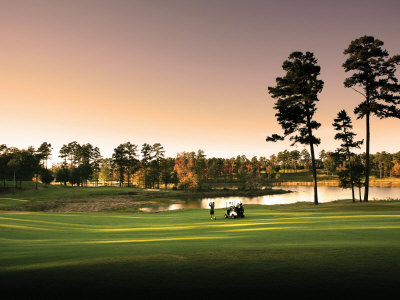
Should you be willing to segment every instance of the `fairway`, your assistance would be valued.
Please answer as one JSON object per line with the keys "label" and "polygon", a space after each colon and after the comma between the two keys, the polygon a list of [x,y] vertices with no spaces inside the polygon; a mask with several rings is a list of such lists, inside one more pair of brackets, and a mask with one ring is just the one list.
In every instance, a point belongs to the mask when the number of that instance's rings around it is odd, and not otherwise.
{"label": "fairway", "polygon": [[161,293],[178,289],[183,293],[213,289],[219,292],[240,287],[241,292],[260,291],[267,293],[287,293],[290,289],[312,292],[322,292],[330,290],[340,293],[344,291],[351,293],[386,292],[399,284],[400,266],[400,201],[358,204],[343,201],[338,203],[323,204],[316,207],[311,204],[300,204],[263,207],[257,206],[246,208],[246,219],[223,219],[224,210],[216,210],[217,221],[209,221],[208,210],[191,210],[149,214],[109,213],[71,214],[24,212],[0,212],[0,278],[2,289],[18,290],[20,286],[36,295],[43,293],[65,293],[78,289],[88,292],[109,292],[115,290],[142,290]]}

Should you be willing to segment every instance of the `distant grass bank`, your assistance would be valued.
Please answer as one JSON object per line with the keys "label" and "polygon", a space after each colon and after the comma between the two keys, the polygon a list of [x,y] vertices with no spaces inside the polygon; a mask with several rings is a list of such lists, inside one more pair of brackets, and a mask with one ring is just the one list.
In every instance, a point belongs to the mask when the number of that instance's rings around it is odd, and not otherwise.
{"label": "distant grass bank", "polygon": [[[278,174],[277,178],[273,178],[269,181],[274,185],[305,185],[305,186],[313,184],[313,176],[311,170],[297,170],[296,172],[293,170],[288,170],[285,172],[281,170]],[[327,174],[324,170],[317,170],[317,175],[318,185],[325,186],[339,186],[339,179],[337,175],[331,173]],[[387,177],[381,179],[375,176],[370,176],[370,186],[387,186],[400,187],[400,177]]]}
{"label": "distant grass bank", "polygon": [[47,186],[42,185],[37,191],[31,186],[15,192],[9,192],[0,194],[0,210],[39,211],[82,212],[111,211],[117,211],[128,210],[131,212],[137,212],[142,207],[147,207],[174,204],[195,199],[218,197],[243,196],[248,197],[286,193],[289,192],[278,188],[274,189],[269,188],[262,190],[247,190],[219,189],[203,191],[195,191],[167,190],[150,190],[138,188],[103,187],[91,188],[81,187]]}
{"label": "distant grass bank", "polygon": [[239,295],[249,297],[282,297],[286,296],[331,299],[366,296],[381,297],[397,291],[400,280],[400,201],[384,201],[352,204],[349,200],[317,205],[310,203],[269,206],[247,206],[245,219],[234,220],[222,218],[224,210],[216,210],[217,221],[209,221],[208,211],[198,210],[173,211],[153,214],[104,213],[76,214],[22,212],[0,212],[0,286],[3,293],[12,292],[14,296],[24,293],[34,298],[49,298],[76,297],[80,298],[113,297],[131,298],[145,292],[148,297],[160,297],[172,292],[179,298],[198,298],[221,297]]}

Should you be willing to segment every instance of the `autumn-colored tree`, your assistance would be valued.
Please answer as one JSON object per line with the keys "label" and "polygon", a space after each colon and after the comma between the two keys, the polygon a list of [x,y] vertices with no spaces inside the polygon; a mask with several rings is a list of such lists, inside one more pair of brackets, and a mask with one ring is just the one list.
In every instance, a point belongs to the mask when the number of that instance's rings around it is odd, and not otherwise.
{"label": "autumn-colored tree", "polygon": [[174,170],[176,171],[180,186],[186,191],[188,189],[197,189],[199,181],[195,172],[195,163],[193,157],[186,152],[178,153],[175,162]]}
{"label": "autumn-colored tree", "polygon": [[394,164],[392,168],[392,176],[400,176],[400,152],[396,152],[398,153],[393,154],[393,159],[392,163]]}
{"label": "autumn-colored tree", "polygon": [[400,163],[396,161],[392,169],[392,175],[395,176],[400,176]]}

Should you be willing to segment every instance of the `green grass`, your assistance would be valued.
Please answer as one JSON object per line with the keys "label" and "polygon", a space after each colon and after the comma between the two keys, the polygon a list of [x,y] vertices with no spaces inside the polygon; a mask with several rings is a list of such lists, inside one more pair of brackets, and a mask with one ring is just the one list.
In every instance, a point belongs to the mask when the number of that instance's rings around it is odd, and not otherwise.
{"label": "green grass", "polygon": [[90,294],[95,292],[108,293],[122,290],[143,290],[161,293],[178,289],[181,296],[189,296],[194,290],[197,296],[218,293],[224,294],[226,290],[240,288],[240,292],[262,291],[268,294],[305,293],[309,296],[323,293],[325,298],[355,294],[385,293],[396,287],[400,281],[400,201],[385,201],[353,204],[349,200],[317,205],[307,203],[271,206],[246,206],[246,219],[232,220],[223,219],[223,210],[216,210],[217,221],[209,221],[208,210],[186,210],[152,214],[105,213],[93,213],[71,214],[4,211],[0,213],[0,279],[2,290],[23,287],[25,291],[41,292],[46,291],[47,295],[67,292],[74,288]]}
{"label": "green grass", "polygon": [[[280,170],[278,178],[276,178],[272,179],[272,182],[313,182],[313,176],[312,171],[308,170],[300,169],[295,172],[295,170],[288,170],[285,172],[284,170]],[[334,174],[331,174],[331,172],[328,176],[324,170],[317,170],[317,179],[320,181],[329,181],[338,182],[338,176]]]}
{"label": "green grass", "polygon": [[140,208],[144,206],[148,207],[172,204],[193,199],[198,199],[211,197],[238,196],[255,196],[276,194],[288,192],[287,191],[276,189],[270,189],[251,191],[227,190],[194,191],[170,190],[149,191],[139,188],[99,187],[95,188],[91,187],[75,187],[55,185],[45,186],[41,186],[38,190],[26,183],[26,188],[16,190],[15,193],[10,191],[0,194],[0,210],[42,211],[57,211],[68,212],[80,211],[84,212],[93,211],[119,211],[126,210],[132,212],[138,212]]}
{"label": "green grass", "polygon": [[[275,183],[282,182],[305,183],[313,183],[313,176],[310,170],[301,169],[296,172],[293,170],[288,170],[285,172],[284,170],[280,170],[278,178],[271,179],[271,182]],[[383,185],[394,186],[400,186],[400,177],[387,177],[380,179],[378,173],[377,175],[375,171],[370,177],[370,186],[379,186]],[[335,185],[339,185],[339,179],[337,175],[331,173],[327,174],[325,170],[319,169],[317,171],[317,179],[320,185],[322,184]]]}

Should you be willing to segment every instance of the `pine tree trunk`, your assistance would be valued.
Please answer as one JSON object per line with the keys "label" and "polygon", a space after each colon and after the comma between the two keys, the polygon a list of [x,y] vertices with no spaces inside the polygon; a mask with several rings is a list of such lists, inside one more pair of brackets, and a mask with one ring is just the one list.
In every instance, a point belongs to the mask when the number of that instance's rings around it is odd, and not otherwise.
{"label": "pine tree trunk", "polygon": [[347,148],[348,157],[349,165],[350,174],[350,178],[352,193],[352,199],[353,203],[355,203],[355,199],[354,186],[353,175],[351,161],[351,157],[350,150],[351,149]]}
{"label": "pine tree trunk", "polygon": [[[364,200],[366,202],[368,202],[369,185],[370,165],[370,160],[369,156],[370,150],[370,113],[369,111],[366,115],[366,174],[365,181]],[[369,98],[367,101],[368,105],[369,103]]]}
{"label": "pine tree trunk", "polygon": [[320,204],[318,202],[317,181],[317,176],[315,160],[314,146],[312,141],[313,135],[312,136],[311,121],[310,115],[311,114],[307,113],[307,121],[308,133],[310,140],[310,148],[312,163],[312,167],[314,186],[314,204],[316,205]]}
{"label": "pine tree trunk", "polygon": [[314,147],[312,143],[310,145],[310,149],[312,160],[312,167],[314,183],[314,204],[317,205],[319,204],[318,201],[317,182],[317,179],[316,166],[315,162]]}

